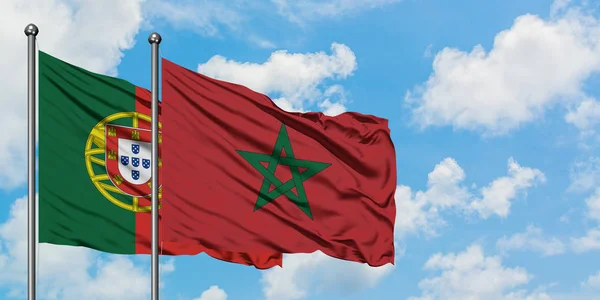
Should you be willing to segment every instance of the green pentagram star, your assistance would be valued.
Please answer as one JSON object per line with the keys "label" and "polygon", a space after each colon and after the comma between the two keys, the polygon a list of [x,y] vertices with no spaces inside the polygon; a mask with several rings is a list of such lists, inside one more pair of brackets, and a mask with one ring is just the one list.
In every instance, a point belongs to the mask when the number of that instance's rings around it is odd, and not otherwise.
{"label": "green pentagram star", "polygon": [[[236,151],[264,177],[264,179],[255,205],[254,212],[284,194],[308,216],[312,219],[313,218],[304,187],[302,183],[331,165],[330,163],[317,162],[295,158],[292,149],[287,130],[284,123],[282,124],[275,144],[271,155],[238,150]],[[274,175],[277,165],[282,165],[289,166],[293,178],[283,183]],[[295,187],[298,195],[294,194],[291,190]],[[271,184],[275,187],[272,191],[269,191]],[[268,163],[267,167],[263,166],[262,162]],[[286,156],[282,158],[282,149]],[[300,172],[301,168],[306,170]]]}

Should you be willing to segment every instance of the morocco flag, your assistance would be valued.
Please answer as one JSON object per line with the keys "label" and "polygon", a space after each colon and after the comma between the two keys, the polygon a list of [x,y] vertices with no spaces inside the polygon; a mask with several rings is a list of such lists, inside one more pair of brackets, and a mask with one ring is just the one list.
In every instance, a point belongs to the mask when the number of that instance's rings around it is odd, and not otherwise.
{"label": "morocco flag", "polygon": [[[151,229],[150,200],[151,165],[150,92],[121,79],[95,74],[57,59],[43,52],[39,52],[39,242],[62,245],[83,246],[106,252],[122,254],[150,254]],[[282,254],[276,253],[252,254],[233,252],[225,248],[214,250],[206,248],[199,244],[188,243],[176,244],[161,239],[158,244],[163,255],[192,255],[204,252],[218,259],[266,268],[281,264]],[[170,205],[159,196],[161,209]],[[159,235],[169,236],[164,228],[159,225]],[[159,143],[159,158],[164,150]],[[163,164],[159,159],[159,174]]]}
{"label": "morocco flag", "polygon": [[319,250],[332,257],[379,266],[394,262],[394,238],[396,171],[395,153],[386,119],[355,113],[345,113],[333,118],[319,113],[289,113],[278,108],[268,97],[242,86],[209,78],[162,59],[163,114],[163,195],[169,205],[161,209],[163,228],[169,232],[166,240],[214,249],[256,253],[275,251],[285,253],[309,253]]}

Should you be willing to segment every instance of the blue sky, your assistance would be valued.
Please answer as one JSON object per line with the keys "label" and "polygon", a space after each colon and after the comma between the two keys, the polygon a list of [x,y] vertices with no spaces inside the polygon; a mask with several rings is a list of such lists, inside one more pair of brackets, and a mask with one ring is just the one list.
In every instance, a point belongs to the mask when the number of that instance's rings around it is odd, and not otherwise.
{"label": "blue sky", "polygon": [[[398,185],[396,194],[397,214],[395,237],[397,245],[397,265],[376,268],[335,260],[319,253],[285,256],[284,267],[265,271],[215,260],[204,255],[162,259],[162,299],[224,300],[449,299],[600,299],[600,100],[600,6],[593,1],[543,0],[518,1],[360,0],[168,1],[164,0],[28,1],[7,0],[0,3],[0,34],[5,44],[0,51],[0,86],[4,92],[0,137],[0,271],[0,299],[23,298],[25,285],[25,125],[25,24],[35,22],[40,28],[38,47],[46,52],[96,72],[115,75],[148,89],[150,74],[148,35],[155,30],[163,36],[160,56],[207,75],[245,85],[271,96],[283,109],[334,113],[356,111],[388,118],[397,155]],[[40,249],[40,299],[149,299],[149,258],[107,255],[83,248],[43,245]]]}

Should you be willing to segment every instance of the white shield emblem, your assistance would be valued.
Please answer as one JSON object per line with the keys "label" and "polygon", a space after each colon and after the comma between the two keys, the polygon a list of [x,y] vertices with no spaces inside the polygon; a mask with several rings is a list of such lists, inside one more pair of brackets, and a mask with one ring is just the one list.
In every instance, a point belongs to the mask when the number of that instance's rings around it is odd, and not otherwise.
{"label": "white shield emblem", "polygon": [[142,142],[119,138],[118,141],[119,165],[119,171],[125,180],[133,184],[146,184],[150,179],[152,174],[151,171],[151,143]]}
{"label": "white shield emblem", "polygon": [[[116,187],[126,194],[138,197],[143,197],[151,194],[150,180],[152,176],[151,161],[151,131],[146,129],[121,126],[111,124],[106,126],[106,167],[107,173]],[[160,131],[159,133],[159,154],[161,148]],[[160,172],[161,167],[160,157],[158,163]]]}

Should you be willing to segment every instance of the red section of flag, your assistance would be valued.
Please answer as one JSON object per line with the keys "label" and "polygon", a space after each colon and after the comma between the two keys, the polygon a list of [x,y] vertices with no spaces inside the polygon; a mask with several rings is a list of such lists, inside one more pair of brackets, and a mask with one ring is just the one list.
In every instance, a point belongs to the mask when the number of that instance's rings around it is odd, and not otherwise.
{"label": "red section of flag", "polygon": [[170,203],[161,210],[164,220],[162,225],[169,241],[226,250],[259,253],[309,253],[319,250],[332,257],[379,266],[394,262],[394,238],[396,171],[395,153],[386,119],[355,113],[345,113],[333,118],[319,113],[289,113],[278,108],[268,97],[241,86],[209,78],[162,59],[164,138],[163,195]]}
{"label": "red section of flag", "polygon": [[[171,204],[168,198],[163,197],[161,209],[159,211],[159,250],[161,255],[195,255],[203,252],[216,259],[246,265],[252,265],[259,269],[266,269],[276,266],[282,266],[282,253],[254,254],[250,254],[242,252],[234,252],[221,249],[211,249],[203,246],[192,241],[184,241],[176,242],[168,241],[169,236],[173,235],[163,226],[165,220],[162,211]],[[136,253],[141,254],[151,254],[151,213],[136,213]],[[136,111],[147,116],[151,116],[151,95],[150,91],[138,87],[136,90]],[[151,129],[151,123],[139,118],[138,128]],[[138,205],[145,206],[151,205],[150,200],[140,197]],[[163,185],[164,181],[163,177],[164,172],[161,167],[159,170],[159,183]],[[162,113],[162,103],[159,102],[159,117]],[[164,149],[160,146],[159,157]],[[162,116],[158,118],[162,123]],[[158,130],[162,132],[162,126]]]}

